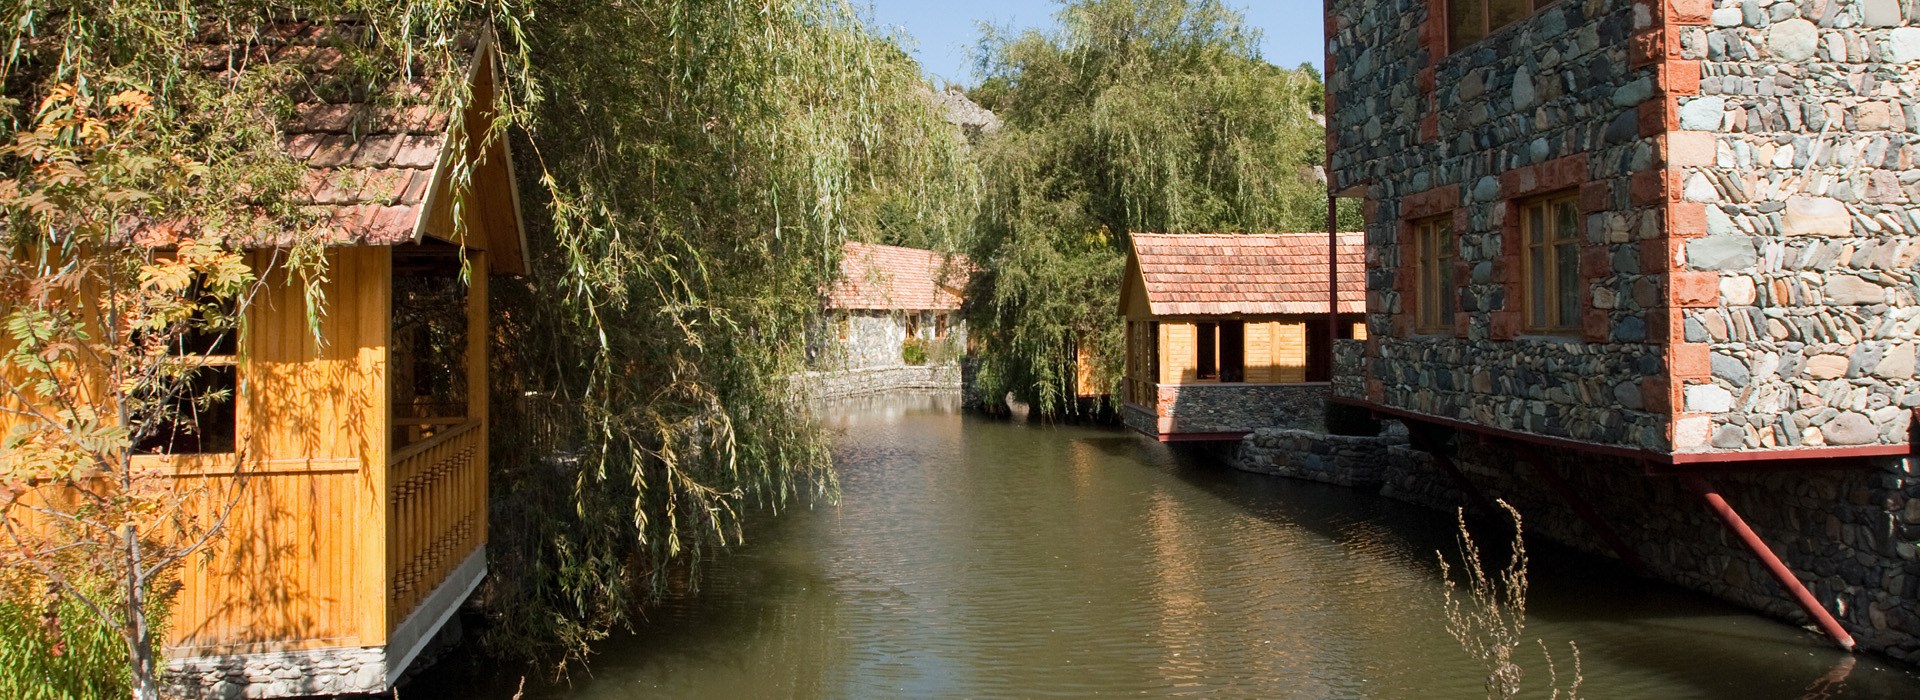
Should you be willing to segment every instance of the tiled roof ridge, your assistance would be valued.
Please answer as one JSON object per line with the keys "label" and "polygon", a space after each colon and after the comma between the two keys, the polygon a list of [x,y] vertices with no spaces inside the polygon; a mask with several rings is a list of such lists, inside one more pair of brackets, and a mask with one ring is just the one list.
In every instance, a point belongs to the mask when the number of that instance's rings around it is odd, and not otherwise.
{"label": "tiled roof ridge", "polygon": [[[1327,232],[1275,232],[1271,233],[1133,234],[1131,246],[1151,311],[1156,315],[1270,315],[1325,313],[1327,309]],[[1364,311],[1364,237],[1358,232],[1336,232],[1340,265],[1340,312],[1347,313]]]}
{"label": "tiled roof ridge", "polygon": [[849,241],[843,245],[840,277],[827,295],[828,308],[880,310],[958,310],[962,304],[961,292],[975,267],[966,255],[886,244]]}

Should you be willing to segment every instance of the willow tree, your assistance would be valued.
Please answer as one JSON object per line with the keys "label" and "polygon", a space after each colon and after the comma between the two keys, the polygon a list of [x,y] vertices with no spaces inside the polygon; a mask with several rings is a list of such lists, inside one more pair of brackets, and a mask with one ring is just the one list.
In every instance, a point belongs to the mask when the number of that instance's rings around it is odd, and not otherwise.
{"label": "willow tree", "polygon": [[1259,33],[1220,0],[1067,0],[1057,15],[1058,30],[1010,35],[989,28],[981,44],[981,84],[969,94],[1005,119],[1005,127],[979,152],[986,188],[972,252],[986,270],[970,294],[970,324],[982,344],[980,382],[988,397],[1010,392],[1047,412],[1073,406],[1076,354],[1085,351],[1117,383],[1123,350],[1117,300],[1128,235],[1136,231],[1181,233],[1324,230],[1325,188],[1314,175],[1324,156],[1323,127],[1314,110],[1322,88],[1313,71],[1281,69],[1264,61],[1258,50]]}
{"label": "willow tree", "polygon": [[934,241],[957,240],[971,222],[976,180],[960,134],[934,108],[917,68],[892,42],[871,32],[845,3],[832,0],[637,0],[545,5],[525,29],[535,95],[522,176],[536,177],[548,205],[529,215],[534,274],[501,290],[496,376],[516,379],[498,388],[490,606],[496,613],[495,648],[579,655],[716,546],[740,540],[743,508],[788,504],[798,495],[830,493],[834,479],[815,423],[784,377],[803,368],[805,330],[848,238]]}

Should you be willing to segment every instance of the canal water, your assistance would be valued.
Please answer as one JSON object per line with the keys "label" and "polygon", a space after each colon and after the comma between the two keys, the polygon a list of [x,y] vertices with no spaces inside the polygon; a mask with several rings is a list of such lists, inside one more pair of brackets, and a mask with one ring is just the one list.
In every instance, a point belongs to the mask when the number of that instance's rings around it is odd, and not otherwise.
{"label": "canal water", "polygon": [[[1012,424],[963,414],[949,397],[892,397],[835,404],[826,414],[838,437],[841,500],[758,517],[749,540],[708,571],[697,593],[668,601],[633,632],[602,645],[588,671],[559,686],[530,681],[524,697],[599,700],[639,698],[943,698],[1139,696],[1158,697],[1484,698],[1483,673],[1446,632],[1436,551],[1454,549],[1453,516],[1346,489],[1250,474],[1116,430]],[[1569,641],[1579,644],[1584,696],[1598,698],[1920,698],[1920,677],[1905,669],[1838,653],[1812,633],[1673,587],[1638,581],[1607,561],[1534,543],[1527,635],[1545,640],[1570,674]],[[401,693],[403,698],[513,697],[519,676],[456,658]],[[1521,652],[1530,697],[1545,697],[1546,670],[1536,647]]]}

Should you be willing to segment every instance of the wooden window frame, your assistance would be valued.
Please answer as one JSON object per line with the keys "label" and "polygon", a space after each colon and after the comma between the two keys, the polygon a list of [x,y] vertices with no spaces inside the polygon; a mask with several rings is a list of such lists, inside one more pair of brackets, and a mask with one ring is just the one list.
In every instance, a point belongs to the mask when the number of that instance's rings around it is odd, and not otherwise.
{"label": "wooden window frame", "polygon": [[[1493,25],[1492,6],[1498,0],[1437,0],[1429,6],[1429,11],[1436,11],[1440,13],[1447,53],[1451,54],[1477,43],[1502,29],[1523,22],[1559,2],[1559,0],[1527,0],[1527,12],[1503,24]],[[1455,7],[1476,6],[1480,9],[1480,26],[1478,35],[1464,40],[1455,34],[1453,11]]]}
{"label": "wooden window frame", "polygon": [[[1523,318],[1522,327],[1529,333],[1548,335],[1580,334],[1582,305],[1577,305],[1563,318],[1556,318],[1568,293],[1578,296],[1584,295],[1579,258],[1585,241],[1578,189],[1556,192],[1519,201],[1521,274],[1520,285]],[[1556,225],[1554,213],[1563,207],[1572,212],[1571,223],[1565,226]],[[1544,291],[1544,299],[1535,301],[1535,289]],[[1537,241],[1534,235],[1537,225],[1542,231]],[[1570,261],[1561,259],[1563,255],[1572,257]]]}
{"label": "wooden window frame", "polygon": [[1453,229],[1453,216],[1449,214],[1412,221],[1414,238],[1415,288],[1414,300],[1415,332],[1425,334],[1449,334],[1454,331],[1459,287],[1454,268],[1458,257],[1458,240]]}

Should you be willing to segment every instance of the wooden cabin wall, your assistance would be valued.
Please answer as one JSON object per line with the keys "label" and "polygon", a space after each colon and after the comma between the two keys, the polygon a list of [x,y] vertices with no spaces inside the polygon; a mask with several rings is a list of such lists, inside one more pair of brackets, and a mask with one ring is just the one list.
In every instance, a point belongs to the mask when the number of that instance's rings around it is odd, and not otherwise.
{"label": "wooden cabin wall", "polygon": [[[339,248],[327,252],[326,315],[320,324],[324,344],[317,343],[308,327],[302,288],[275,274],[248,314],[242,350],[241,439],[247,450],[246,479],[205,473],[181,477],[181,487],[205,491],[209,510],[242,488],[226,537],[211,550],[210,560],[197,558],[184,569],[182,593],[176,604],[170,641],[177,651],[242,651],[384,644],[386,637],[385,507],[388,406],[386,374],[392,261],[389,248]],[[265,265],[267,253],[260,253],[255,264]]]}
{"label": "wooden cabin wall", "polygon": [[1160,327],[1160,346],[1161,370],[1159,384],[1183,384],[1197,381],[1197,328],[1194,323],[1182,321],[1162,321]]}

